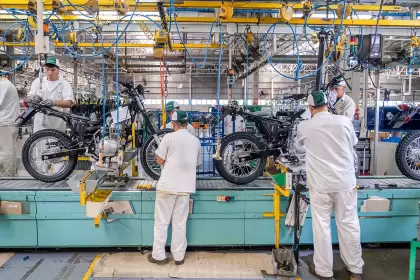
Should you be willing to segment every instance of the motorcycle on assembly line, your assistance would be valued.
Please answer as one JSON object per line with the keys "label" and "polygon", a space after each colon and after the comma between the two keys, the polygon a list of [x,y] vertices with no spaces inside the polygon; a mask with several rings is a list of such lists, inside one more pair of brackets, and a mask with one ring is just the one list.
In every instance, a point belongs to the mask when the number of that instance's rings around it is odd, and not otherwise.
{"label": "motorcycle on assembly line", "polygon": [[[397,147],[395,155],[396,164],[401,173],[407,177],[416,180],[420,180],[420,130],[413,130],[402,138]],[[399,112],[390,118],[389,124],[392,128],[396,129],[400,128],[405,124],[409,123],[415,115],[419,113],[420,109],[420,106],[415,104],[401,104],[397,106]]]}
{"label": "motorcycle on assembly line", "polygon": [[[85,155],[90,157],[95,161],[101,160],[105,163],[111,164],[111,158],[118,158],[120,151],[124,151],[130,148],[132,140],[132,125],[139,113],[149,136],[143,144],[141,137],[135,137],[137,149],[140,149],[140,159],[145,172],[154,179],[158,179],[160,175],[160,167],[156,162],[155,151],[164,135],[173,130],[164,130],[156,131],[155,126],[150,122],[143,102],[144,98],[144,89],[140,84],[135,88],[131,82],[121,83],[125,88],[121,95],[128,95],[129,102],[119,109],[126,114],[120,124],[120,132],[118,136],[116,126],[108,121],[105,129],[105,140],[101,140],[102,130],[101,120],[92,120],[86,117],[58,111],[52,108],[35,103],[31,103],[29,108],[18,117],[16,125],[21,126],[27,123],[38,113],[59,118],[65,121],[67,125],[66,133],[52,129],[41,130],[31,135],[24,144],[22,151],[22,162],[28,173],[36,179],[45,182],[56,182],[66,179],[74,170],[78,160],[78,156]],[[100,160],[100,150],[104,157]],[[135,134],[140,134],[137,129]]]}

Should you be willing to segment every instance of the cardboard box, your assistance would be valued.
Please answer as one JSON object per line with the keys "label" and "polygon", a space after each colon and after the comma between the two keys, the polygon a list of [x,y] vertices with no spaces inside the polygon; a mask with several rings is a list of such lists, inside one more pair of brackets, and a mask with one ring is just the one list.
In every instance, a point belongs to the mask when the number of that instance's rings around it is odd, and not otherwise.
{"label": "cardboard box", "polygon": [[0,213],[4,215],[21,215],[22,213],[22,202],[18,201],[1,201],[0,208]]}

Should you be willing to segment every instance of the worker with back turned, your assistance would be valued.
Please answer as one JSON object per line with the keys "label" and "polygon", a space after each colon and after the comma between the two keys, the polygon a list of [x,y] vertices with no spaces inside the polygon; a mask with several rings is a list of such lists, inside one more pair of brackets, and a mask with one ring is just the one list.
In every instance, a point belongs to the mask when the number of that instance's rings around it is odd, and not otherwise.
{"label": "worker with back turned", "polygon": [[[170,118],[172,118],[172,114],[178,110],[180,109],[180,108],[179,104],[175,101],[168,101],[165,106],[165,110],[169,117]],[[190,124],[188,122],[187,127],[187,131],[193,135],[196,136],[194,127]],[[165,126],[163,125],[162,124],[161,129],[165,129],[163,128],[169,129],[173,129],[173,125],[171,121],[169,121]]]}
{"label": "worker with back turned", "polygon": [[[40,102],[41,105],[51,107],[62,112],[69,112],[69,108],[73,107],[74,101],[73,91],[69,82],[59,76],[60,66],[58,59],[54,57],[48,57],[44,65],[44,70],[47,77],[43,77],[42,81],[38,78],[32,83],[30,92],[28,95],[29,100],[33,102]],[[54,129],[64,132],[66,128],[66,124],[64,120],[53,116],[48,116],[41,113],[37,113],[34,118],[34,132],[45,129]]]}
{"label": "worker with back turned", "polygon": [[14,124],[20,113],[19,97],[15,86],[9,81],[5,75],[1,75],[0,78],[0,150],[0,176],[3,177],[16,175],[16,145],[18,132],[18,128]]}
{"label": "worker with back turned", "polygon": [[328,112],[327,99],[323,91],[315,91],[307,98],[312,118],[302,122],[298,125],[297,144],[305,147],[306,157],[307,185],[310,191],[310,201],[312,217],[314,248],[314,265],[310,267],[310,272],[320,279],[333,279],[333,257],[330,222],[332,209],[334,212],[337,229],[341,256],[347,267],[351,280],[360,280],[364,263],[362,259],[362,253],[360,241],[360,227],[357,209],[357,195],[353,148],[358,140],[351,121],[347,116],[334,115]]}
{"label": "worker with back turned", "polygon": [[167,232],[169,224],[172,223],[172,230],[171,251],[176,265],[180,265],[184,263],[184,259],[187,246],[186,231],[186,226],[189,210],[190,194],[196,192],[196,168],[202,163],[201,154],[201,147],[200,142],[197,137],[193,136],[187,131],[188,117],[186,112],[179,110],[172,114],[171,119],[175,132],[166,134],[163,138],[156,151],[157,163],[162,166],[162,172],[156,187],[154,235],[153,250],[148,256],[149,263],[164,264],[168,262],[165,251],[165,247],[167,240]]}

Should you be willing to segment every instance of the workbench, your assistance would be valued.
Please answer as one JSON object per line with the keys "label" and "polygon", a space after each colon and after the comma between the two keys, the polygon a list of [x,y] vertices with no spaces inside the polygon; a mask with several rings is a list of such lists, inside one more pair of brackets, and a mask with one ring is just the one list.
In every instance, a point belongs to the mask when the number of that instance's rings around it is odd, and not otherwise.
{"label": "workbench", "polygon": [[[124,188],[114,189],[111,200],[130,201],[134,214],[115,214],[111,217],[118,219],[110,224],[103,218],[99,228],[95,228],[92,218],[85,217],[85,208],[79,204],[79,195],[72,192],[65,182],[45,183],[33,180],[0,180],[0,201],[23,201],[23,215],[0,215],[0,247],[7,248],[17,247],[26,248],[101,247],[147,247],[152,246],[155,191],[153,188],[140,190],[135,187],[139,184],[149,183],[141,180],[133,180]],[[194,201],[193,212],[189,217],[187,233],[189,246],[249,246],[272,245],[275,239],[273,218],[263,218],[263,212],[273,212],[273,197],[263,195],[274,193],[271,180],[258,180],[245,186],[237,186],[220,179],[199,179],[197,183],[197,192],[191,196]],[[361,225],[361,239],[363,243],[392,242],[408,242],[416,237],[417,223],[419,219],[420,182],[402,178],[367,178],[358,180],[358,184],[365,187],[359,191],[359,209],[362,201],[374,195],[389,199],[391,203],[390,212],[371,212],[359,213]],[[312,244],[311,214],[309,210],[304,226],[301,238],[301,244]],[[293,232],[284,226],[284,217],[281,218],[280,244],[293,244]],[[282,196],[280,208],[282,212],[286,212],[288,198]],[[332,226],[333,242],[337,242],[335,222]],[[219,196],[229,196],[230,202],[215,200]],[[389,184],[399,184],[397,189],[382,187]],[[375,184],[380,184],[382,189],[375,188]],[[153,187],[157,182],[151,182]]]}

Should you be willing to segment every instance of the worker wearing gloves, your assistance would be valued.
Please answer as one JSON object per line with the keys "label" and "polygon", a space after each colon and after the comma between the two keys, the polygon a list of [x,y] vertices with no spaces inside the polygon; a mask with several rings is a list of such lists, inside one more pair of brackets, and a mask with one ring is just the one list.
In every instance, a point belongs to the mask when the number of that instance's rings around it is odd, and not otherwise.
{"label": "worker wearing gloves", "polygon": [[346,85],[344,78],[340,76],[336,80],[333,86],[333,89],[331,94],[330,95],[330,100],[333,106],[334,110],[334,114],[347,116],[350,120],[353,120],[355,114],[356,108],[355,102],[349,96],[345,94],[344,89]]}
{"label": "worker wearing gloves", "polygon": [[[243,117],[239,115],[235,116],[235,121],[232,120],[232,117],[229,113],[224,119],[224,135],[228,135],[234,132],[245,132],[246,130],[246,125],[245,121]],[[234,107],[238,107],[239,105],[238,101],[234,100],[233,100],[231,104]]]}
{"label": "worker wearing gloves", "polygon": [[4,76],[0,76],[0,152],[0,176],[16,176],[16,146],[18,129],[14,124],[20,113],[19,97],[15,86]]}
{"label": "worker wearing gloves", "polygon": [[[171,119],[173,114],[173,113],[180,109],[180,108],[179,104],[175,101],[170,101],[166,103],[165,108],[166,113],[168,114]],[[188,132],[195,136],[196,136],[194,127],[190,124],[188,122],[187,127]],[[169,129],[173,129],[173,125],[171,121],[169,121],[165,126],[163,125],[162,124],[161,129],[165,129],[163,128]]]}
{"label": "worker wearing gloves", "polygon": [[187,113],[179,110],[173,113],[171,118],[174,130],[174,132],[165,135],[156,151],[157,159],[157,163],[162,166],[162,172],[156,188],[154,236],[153,251],[147,256],[150,263],[163,264],[168,262],[165,251],[165,247],[167,240],[167,232],[169,223],[172,223],[172,232],[171,251],[176,265],[180,265],[184,263],[185,252],[187,247],[186,230],[186,226],[189,210],[190,194],[196,192],[196,168],[202,163],[201,154],[201,146],[199,140],[187,131],[188,119]]}
{"label": "worker wearing gloves", "polygon": [[337,228],[341,256],[349,271],[351,280],[360,280],[364,263],[362,259],[362,253],[360,241],[360,228],[357,210],[357,196],[353,148],[358,141],[352,123],[348,117],[334,115],[328,112],[327,100],[325,94],[321,91],[315,91],[308,98],[308,102],[312,116],[312,118],[299,124],[297,136],[298,143],[306,148],[306,161],[307,185],[310,191],[310,201],[312,217],[314,248],[314,266],[310,267],[310,272],[320,279],[333,279],[333,257],[330,222],[332,209],[334,211]]}
{"label": "worker wearing gloves", "polygon": [[[47,57],[44,68],[46,75],[41,82],[39,78],[38,78],[32,83],[30,92],[28,96],[30,101],[39,103],[42,105],[51,107],[62,112],[69,112],[69,108],[73,107],[74,100],[73,91],[70,83],[59,76],[60,68],[59,60],[54,57]],[[34,119],[34,132],[45,129],[54,129],[64,132],[66,128],[66,124],[62,119],[37,113]]]}

